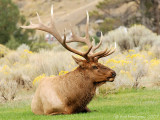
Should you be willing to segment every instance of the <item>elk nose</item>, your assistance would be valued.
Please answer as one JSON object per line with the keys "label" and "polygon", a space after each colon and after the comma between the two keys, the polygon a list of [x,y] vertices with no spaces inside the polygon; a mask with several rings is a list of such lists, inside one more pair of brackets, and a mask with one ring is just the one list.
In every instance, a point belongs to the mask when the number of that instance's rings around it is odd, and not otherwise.
{"label": "elk nose", "polygon": [[116,76],[116,72],[112,71],[114,72],[111,73],[113,78],[114,77]]}

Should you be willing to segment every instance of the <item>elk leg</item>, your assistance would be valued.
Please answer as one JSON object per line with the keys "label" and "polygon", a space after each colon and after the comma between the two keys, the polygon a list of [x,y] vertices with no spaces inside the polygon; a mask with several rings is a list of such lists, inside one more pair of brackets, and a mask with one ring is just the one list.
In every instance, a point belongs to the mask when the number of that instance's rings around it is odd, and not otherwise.
{"label": "elk leg", "polygon": [[88,107],[84,107],[86,108],[81,112],[84,113],[91,112],[91,111]]}
{"label": "elk leg", "polygon": [[53,112],[55,113],[46,114],[49,115],[58,115],[67,114],[69,113],[63,112]]}

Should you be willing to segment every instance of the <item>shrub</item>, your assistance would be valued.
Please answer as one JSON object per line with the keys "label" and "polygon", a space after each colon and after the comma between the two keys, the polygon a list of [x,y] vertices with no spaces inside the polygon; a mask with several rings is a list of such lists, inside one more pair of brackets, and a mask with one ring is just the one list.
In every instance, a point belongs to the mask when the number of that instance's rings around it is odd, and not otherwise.
{"label": "shrub", "polygon": [[29,46],[25,44],[21,44],[17,49],[19,51],[30,50],[30,47]]}
{"label": "shrub", "polygon": [[55,43],[50,44],[45,41],[45,39],[44,35],[40,35],[36,40],[34,40],[30,46],[30,50],[36,52],[38,52],[42,49],[50,50],[53,49],[54,45],[55,47]]}
{"label": "shrub", "polygon": [[[111,58],[109,57],[108,59],[104,60],[106,65],[115,70],[117,74],[117,76],[114,83],[115,83],[116,89],[119,88],[123,87],[126,88],[126,87],[133,88],[139,88],[147,86],[148,83],[146,82],[150,81],[152,83],[158,83],[159,80],[158,80],[160,76],[158,76],[160,71],[158,70],[160,66],[160,60],[155,58],[151,52],[138,52],[138,53],[134,50],[129,50],[129,52],[124,52],[126,53],[116,55]],[[147,76],[149,78],[146,80]]]}
{"label": "shrub", "polygon": [[135,25],[130,28],[121,27],[118,29],[111,31],[106,35],[104,37],[105,41],[110,43],[111,42],[117,42],[117,43],[122,51],[131,49],[135,48],[139,50],[150,50],[153,45],[154,42],[159,40],[159,37],[154,33],[145,27],[141,25]]}
{"label": "shrub", "polygon": [[120,25],[120,21],[118,19],[110,18],[106,18],[104,21],[104,22],[99,25],[99,29],[104,33],[105,33],[116,28]]}
{"label": "shrub", "polygon": [[160,37],[159,35],[158,40],[154,41],[151,51],[154,53],[155,57],[160,59]]}
{"label": "shrub", "polygon": [[44,74],[48,76],[53,75],[58,75],[61,70],[65,71],[72,70],[72,67],[73,69],[75,65],[73,61],[69,52],[58,52],[42,50],[37,54],[34,54],[31,58],[30,56],[30,61],[33,67],[34,69],[35,67],[35,75],[39,75]]}
{"label": "shrub", "polygon": [[[0,60],[0,99],[2,98],[5,102],[5,99],[8,100],[15,98],[17,94],[17,89],[30,89],[34,87],[32,82],[36,83],[42,78],[46,76],[52,76],[61,75],[66,73],[76,68],[76,63],[72,60],[71,53],[64,50],[62,45],[60,49],[55,47],[53,50],[41,50],[37,53],[28,50],[29,47],[23,45],[16,51],[11,51],[2,58]],[[128,49],[130,50],[121,52],[117,51],[112,55],[102,59],[100,62],[105,65],[116,71],[117,75],[116,80],[112,83],[108,83],[100,88],[99,92],[104,94],[116,89],[123,88],[136,88],[147,87],[149,82],[156,86],[160,85],[160,60],[155,55],[153,51],[139,51],[132,49]],[[103,44],[100,49],[106,47],[106,44]],[[6,88],[12,85],[17,86],[15,87]],[[120,33],[120,30],[118,34],[125,34],[125,32]],[[81,48],[85,51],[86,47]],[[154,44],[158,44],[153,42],[154,47]],[[9,86],[6,86],[6,82],[7,84]],[[123,37],[123,35],[120,36]],[[7,93],[8,91],[8,97]],[[35,86],[36,87],[37,83]]]}
{"label": "shrub", "polygon": [[[132,27],[128,29],[128,33],[130,37],[132,42],[133,42],[133,47],[140,47],[141,50],[149,50],[153,44],[154,41],[157,40],[157,35],[148,29],[144,26],[140,25],[136,25],[132,26]],[[149,46],[148,48],[146,47]]]}
{"label": "shrub", "polygon": [[131,38],[128,33],[126,29],[127,28],[120,28],[113,31],[111,31],[106,35],[104,36],[104,40],[109,43],[111,44],[112,42],[116,42],[120,48],[121,51],[128,50],[133,48],[133,41],[132,43]]}
{"label": "shrub", "polygon": [[0,44],[0,58],[6,56],[4,55],[8,55],[7,54],[9,51],[10,50],[6,47]]}
{"label": "shrub", "polygon": [[7,47],[11,49],[15,49],[19,46],[21,45],[16,41],[16,40],[14,36],[11,36],[10,39],[6,44]]}
{"label": "shrub", "polygon": [[31,51],[33,51],[37,52],[41,50],[42,49],[50,50],[54,48],[52,47],[56,46],[53,44],[49,44],[45,42],[38,43],[34,42],[36,43],[32,43],[31,47]]}
{"label": "shrub", "polygon": [[92,15],[95,19],[99,19],[102,18],[102,15],[96,10],[92,10],[94,11],[89,12],[89,15],[92,19]]}
{"label": "shrub", "polygon": [[13,100],[16,96],[17,89],[17,85],[16,81],[11,80],[1,79],[0,86],[0,102],[4,102],[9,100]]}

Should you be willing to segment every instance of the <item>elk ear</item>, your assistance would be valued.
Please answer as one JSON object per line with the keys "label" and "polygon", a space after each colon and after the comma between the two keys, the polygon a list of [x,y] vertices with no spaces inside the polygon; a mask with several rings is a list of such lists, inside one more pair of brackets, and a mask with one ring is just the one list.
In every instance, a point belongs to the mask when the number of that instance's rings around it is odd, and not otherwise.
{"label": "elk ear", "polygon": [[77,64],[82,67],[85,66],[83,64],[83,60],[80,59],[73,56],[72,57]]}

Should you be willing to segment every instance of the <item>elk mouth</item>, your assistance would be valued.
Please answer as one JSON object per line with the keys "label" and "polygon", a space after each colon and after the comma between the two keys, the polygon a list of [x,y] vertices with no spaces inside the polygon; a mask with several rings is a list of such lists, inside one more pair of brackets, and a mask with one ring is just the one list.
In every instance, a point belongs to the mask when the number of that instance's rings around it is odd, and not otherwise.
{"label": "elk mouth", "polygon": [[101,85],[107,82],[113,82],[115,78],[116,77],[107,77],[106,80],[102,81],[94,82],[95,85]]}
{"label": "elk mouth", "polygon": [[106,83],[107,82],[113,82],[115,77],[107,77]]}

